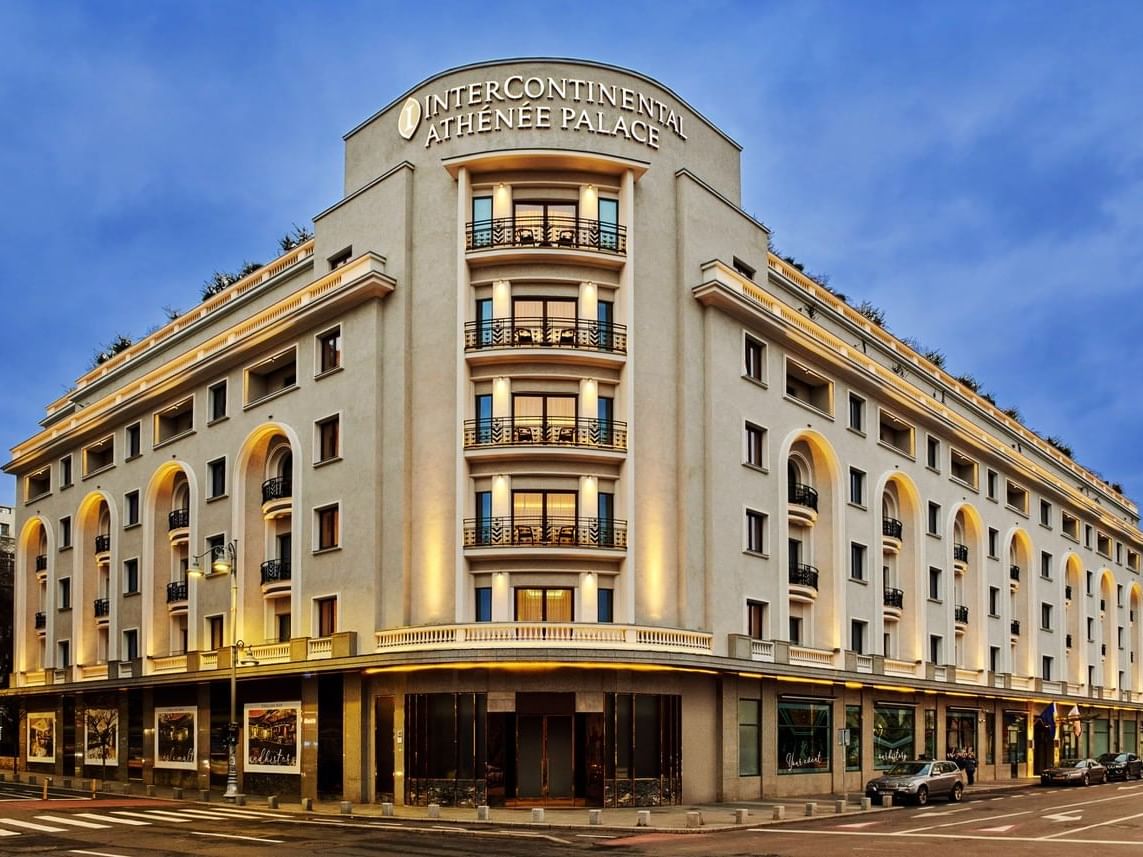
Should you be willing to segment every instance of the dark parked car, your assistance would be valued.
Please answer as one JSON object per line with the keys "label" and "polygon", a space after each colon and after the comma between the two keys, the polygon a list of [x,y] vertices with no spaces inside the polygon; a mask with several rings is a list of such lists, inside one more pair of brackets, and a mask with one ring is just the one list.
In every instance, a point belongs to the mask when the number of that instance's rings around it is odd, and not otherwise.
{"label": "dark parked car", "polygon": [[1127,780],[1133,778],[1143,779],[1143,760],[1133,753],[1107,753],[1098,757],[1098,761],[1107,768],[1107,779],[1122,779]]}
{"label": "dark parked car", "polygon": [[1059,766],[1044,769],[1041,774],[1041,785],[1087,785],[1098,782],[1102,783],[1107,781],[1107,768],[1098,761],[1089,759],[1070,759],[1062,760]]}
{"label": "dark parked car", "polygon": [[947,797],[950,802],[960,802],[965,788],[965,773],[952,761],[913,760],[898,762],[882,776],[867,783],[864,794],[875,802],[880,804],[884,795],[892,795],[896,801],[912,800],[919,805],[926,805],[931,797]]}

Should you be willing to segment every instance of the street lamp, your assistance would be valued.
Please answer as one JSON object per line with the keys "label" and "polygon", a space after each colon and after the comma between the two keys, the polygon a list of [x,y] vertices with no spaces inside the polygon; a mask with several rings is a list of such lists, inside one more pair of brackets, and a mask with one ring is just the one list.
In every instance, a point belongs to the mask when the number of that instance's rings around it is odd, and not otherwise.
{"label": "street lamp", "polygon": [[230,575],[230,628],[231,632],[230,683],[230,713],[226,737],[228,748],[228,764],[226,789],[223,796],[225,800],[235,801],[238,794],[236,753],[239,729],[236,708],[238,652],[245,644],[237,638],[236,616],[237,612],[237,538],[222,546],[212,546],[201,554],[192,557],[187,573],[191,576],[199,577],[205,574],[197,562],[209,554],[211,558],[210,565],[213,572]]}

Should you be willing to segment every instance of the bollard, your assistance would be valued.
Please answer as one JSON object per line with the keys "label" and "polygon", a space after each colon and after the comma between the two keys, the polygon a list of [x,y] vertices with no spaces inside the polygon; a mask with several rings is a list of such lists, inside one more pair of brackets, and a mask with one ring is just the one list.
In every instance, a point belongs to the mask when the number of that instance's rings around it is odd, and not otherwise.
{"label": "bollard", "polygon": [[748,809],[739,808],[734,810],[734,814],[735,824],[740,825],[748,824],[749,811]]}
{"label": "bollard", "polygon": [[785,819],[785,805],[777,805],[772,808],[772,819],[776,821]]}
{"label": "bollard", "polygon": [[861,807],[862,811],[868,811],[872,809],[872,799],[864,796],[861,800]]}
{"label": "bollard", "polygon": [[303,797],[301,800],[301,807],[304,812],[313,812],[313,799],[308,797]]}
{"label": "bollard", "polygon": [[834,802],[834,810],[835,814],[841,814],[845,813],[847,808],[845,800],[838,800]]}
{"label": "bollard", "polygon": [[893,796],[889,794],[884,794],[886,795],[882,795],[881,802],[883,807],[893,807]]}
{"label": "bollard", "polygon": [[650,811],[645,810],[637,811],[636,827],[648,827],[650,823]]}
{"label": "bollard", "polygon": [[339,808],[340,814],[345,815],[352,815],[352,803],[349,801],[341,801],[339,804]]}
{"label": "bollard", "polygon": [[427,805],[428,818],[433,819],[440,819],[440,805],[435,803],[431,803]]}
{"label": "bollard", "polygon": [[589,825],[601,825],[602,821],[602,810],[596,809],[589,809]]}
{"label": "bollard", "polygon": [[65,789],[72,789],[72,780],[69,778],[63,778],[61,781],[61,787]]}
{"label": "bollard", "polygon": [[485,822],[490,821],[490,807],[486,805],[481,805],[476,808],[476,815],[477,821],[483,821]]}
{"label": "bollard", "polygon": [[200,802],[210,802],[210,793],[209,789],[199,789]]}
{"label": "bollard", "polygon": [[805,802],[804,815],[808,817],[815,815],[816,811],[816,802]]}
{"label": "bollard", "polygon": [[383,802],[381,805],[381,813],[383,817],[395,817],[395,805],[391,802]]}
{"label": "bollard", "polygon": [[267,798],[267,807],[271,809],[278,809],[278,795],[269,795]]}
{"label": "bollard", "polygon": [[42,796],[42,800],[47,800],[48,796],[48,789],[51,782],[53,778],[47,777],[43,781]]}
{"label": "bollard", "polygon": [[702,827],[703,823],[702,815],[700,811],[688,811],[686,814],[686,828],[691,829]]}
{"label": "bollard", "polygon": [[178,800],[183,800],[183,789],[180,787],[174,787],[172,790],[173,799]]}
{"label": "bollard", "polygon": [[531,808],[531,821],[535,823],[541,823],[545,821],[544,808]]}

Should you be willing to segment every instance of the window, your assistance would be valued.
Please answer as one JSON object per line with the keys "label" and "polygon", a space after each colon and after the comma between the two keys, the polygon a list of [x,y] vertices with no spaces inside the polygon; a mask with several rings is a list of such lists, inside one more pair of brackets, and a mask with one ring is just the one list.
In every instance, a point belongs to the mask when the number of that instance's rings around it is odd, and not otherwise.
{"label": "window", "polygon": [[926,463],[929,468],[940,471],[940,441],[932,436],[927,438],[927,454]]}
{"label": "window", "polygon": [[1128,549],[1127,554],[1127,565],[1130,570],[1138,572],[1140,569],[1139,555],[1135,550]]}
{"label": "window", "polygon": [[206,635],[210,651],[221,649],[225,645],[224,640],[224,617],[221,615],[207,616],[205,620],[206,626]]}
{"label": "window", "polygon": [[862,707],[858,705],[846,705],[846,721],[845,726],[850,740],[846,743],[845,762],[847,771],[862,771],[862,755],[861,751],[862,739]]}
{"label": "window", "polygon": [[[216,534],[206,537],[206,558],[207,565],[205,569],[208,574],[213,573],[213,561],[225,558],[225,536],[222,534]],[[288,555],[279,558],[288,559]]]}
{"label": "window", "polygon": [[208,388],[208,404],[209,422],[214,422],[222,419],[227,416],[228,396],[228,388],[227,381],[224,380],[215,384]]}
{"label": "window", "polygon": [[123,433],[123,438],[126,442],[127,454],[127,460],[137,457],[143,450],[143,423],[131,423]]}
{"label": "window", "polygon": [[336,633],[337,603],[336,596],[315,599],[315,605],[317,616],[317,628],[319,637],[328,637]]}
{"label": "window", "polygon": [[246,382],[246,403],[250,404],[285,390],[296,388],[297,381],[296,348],[291,348],[265,360],[247,369],[245,374]]}
{"label": "window", "polygon": [[139,594],[139,560],[135,558],[124,560],[123,565],[123,591],[125,595]]}
{"label": "window", "polygon": [[787,360],[786,367],[785,392],[787,397],[803,403],[827,415],[833,415],[833,383],[816,372],[792,360]]}
{"label": "window", "polygon": [[599,588],[597,591],[597,622],[602,623],[614,623],[614,590],[611,588]]}
{"label": "window", "polygon": [[756,273],[756,269],[735,256],[733,259],[733,266],[735,270],[747,279],[753,281]]}
{"label": "window", "polygon": [[327,261],[331,271],[348,263],[352,257],[352,245],[329,257]]}
{"label": "window", "polygon": [[1048,603],[1044,602],[1041,605],[1041,628],[1045,630],[1050,630],[1052,627],[1052,605]]}
{"label": "window", "polygon": [[1045,681],[1052,681],[1052,673],[1053,657],[1044,655],[1046,656],[1042,656],[1042,679]]}
{"label": "window", "polygon": [[994,646],[990,646],[989,651],[989,670],[994,673],[998,672],[1000,651],[999,647]]}
{"label": "window", "polygon": [[851,392],[848,397],[849,405],[849,428],[859,432],[864,433],[865,416],[865,400],[861,397]]}
{"label": "window", "polygon": [[976,490],[978,477],[978,464],[972,459],[953,447],[950,451],[951,477],[961,482]]}
{"label": "window", "polygon": [[1041,554],[1041,577],[1045,579],[1051,579],[1051,568],[1053,557],[1051,553],[1042,551]]}
{"label": "window", "polygon": [[66,640],[62,640],[57,642],[57,668],[65,669],[71,666],[70,651],[70,641]]}
{"label": "window", "polygon": [[789,642],[793,644],[800,644],[802,641],[802,619],[799,617],[791,616],[789,619]]}
{"label": "window", "polygon": [[1018,484],[1009,480],[1006,484],[1006,506],[1025,515],[1028,515],[1028,506],[1029,496],[1027,490]]}
{"label": "window", "polygon": [[745,463],[751,466],[765,469],[765,448],[764,444],[766,432],[763,428],[748,422],[745,425]]}
{"label": "window", "polygon": [[122,636],[122,645],[121,660],[134,660],[139,657],[138,634],[138,629],[128,629],[123,631]]}
{"label": "window", "polygon": [[777,753],[778,773],[783,774],[811,773],[829,770],[832,741],[831,726],[831,705],[827,702],[792,701],[780,698],[777,705]]}
{"label": "window", "polygon": [[999,530],[990,527],[988,530],[988,553],[990,558],[998,558]]}
{"label": "window", "polygon": [[747,600],[747,626],[748,636],[752,639],[756,639],[761,640],[766,638],[766,603],[762,602]]}
{"label": "window", "polygon": [[125,527],[129,527],[140,523],[140,497],[138,489],[125,494],[124,513]]}
{"label": "window", "polygon": [[493,200],[491,196],[473,196],[472,201],[472,238],[471,245],[473,249],[492,246],[493,217]]}
{"label": "window", "polygon": [[987,480],[986,484],[987,495],[988,499],[997,500],[998,483],[998,473],[990,469],[987,472]]}
{"label": "window", "polygon": [[940,535],[940,517],[941,505],[929,501],[927,509],[927,532],[931,535]]}
{"label": "window", "polygon": [[1122,564],[1122,551],[1123,547],[1121,543],[1117,541],[1115,544],[1115,560],[1117,564]]}
{"label": "window", "polygon": [[865,572],[866,555],[867,551],[866,546],[858,543],[851,543],[851,578],[857,580],[864,580]]}
{"label": "window", "polygon": [[342,356],[342,347],[341,328],[338,326],[321,334],[317,337],[318,367],[318,375],[340,368]]}
{"label": "window", "polygon": [[761,736],[761,701],[757,699],[738,699],[738,708],[739,776],[760,776]]}
{"label": "window", "polygon": [[873,739],[874,768],[881,770],[890,768],[899,761],[912,758],[915,754],[915,708],[908,706],[897,706],[886,704],[874,704]]}
{"label": "window", "polygon": [[1111,540],[1106,534],[1097,531],[1096,549],[1098,554],[1110,559],[1111,553]]}
{"label": "window", "polygon": [[85,448],[83,452],[84,466],[84,475],[88,476],[114,465],[114,440],[112,436],[108,436]]}
{"label": "window", "polygon": [[59,464],[59,485],[61,489],[69,487],[73,484],[73,477],[72,456],[68,455],[60,459]]}
{"label": "window", "polygon": [[934,567],[930,567],[929,572],[929,598],[935,600],[940,600],[941,596],[941,570]]}
{"label": "window", "polygon": [[1091,548],[1092,544],[1092,534],[1093,530],[1091,525],[1084,525],[1084,543],[1086,548]]}
{"label": "window", "polygon": [[619,246],[619,232],[618,199],[612,198],[600,197],[598,201],[598,212],[600,233],[599,238],[599,245],[601,249],[618,250]]}
{"label": "window", "polygon": [[909,423],[882,409],[879,413],[879,440],[882,444],[894,449],[909,457],[914,456],[914,429]]}
{"label": "window", "polygon": [[850,468],[850,502],[856,505],[865,506],[864,496],[864,492],[866,473],[855,468]]}
{"label": "window", "polygon": [[207,467],[208,498],[215,498],[224,496],[226,493],[226,460],[223,458],[208,462]]}
{"label": "window", "polygon": [[1051,527],[1052,511],[1052,504],[1045,500],[1040,500],[1040,524],[1045,527]]}
{"label": "window", "polygon": [[999,617],[999,599],[1000,591],[998,587],[989,587],[989,615],[995,617]]}
{"label": "window", "polygon": [[930,635],[929,640],[929,659],[931,663],[936,664],[942,663],[941,659],[943,638],[939,635]]}
{"label": "window", "polygon": [[855,619],[851,621],[851,629],[850,650],[858,654],[863,654],[865,648],[866,622]]}
{"label": "window", "polygon": [[1124,629],[1121,627],[1117,627],[1117,644],[1119,649],[1122,650],[1124,649]]}
{"label": "window", "polygon": [[765,383],[764,359],[765,353],[765,345],[760,341],[746,334],[744,341],[744,376],[760,383]]}
{"label": "window", "polygon": [[1094,617],[1087,617],[1086,622],[1086,634],[1088,643],[1094,641]]}
{"label": "window", "polygon": [[72,537],[71,518],[68,516],[60,519],[59,523],[60,535],[60,550],[72,547]]}
{"label": "window", "polygon": [[1065,535],[1074,540],[1079,541],[1079,523],[1077,518],[1064,510],[1061,514],[1061,527]]}
{"label": "window", "polygon": [[475,609],[474,621],[479,622],[492,622],[492,587],[476,587],[474,591],[474,611]]}
{"label": "window", "polygon": [[193,397],[183,400],[153,415],[153,435],[154,445],[157,446],[193,430]]}
{"label": "window", "polygon": [[534,622],[552,622],[565,623],[574,621],[574,590],[570,588],[515,588],[515,621]]}
{"label": "window", "polygon": [[747,509],[746,516],[747,541],[746,550],[752,553],[767,554],[766,529],[767,516],[763,513]]}
{"label": "window", "polygon": [[1121,584],[1117,584],[1116,589],[1116,602],[1117,606],[1122,607],[1123,603],[1122,599],[1123,587]]}
{"label": "window", "polygon": [[47,495],[51,490],[51,472],[50,467],[46,467],[26,477],[25,490],[25,501],[30,500]]}
{"label": "window", "polygon": [[65,577],[58,580],[58,609],[63,610],[71,609],[71,583],[70,578]]}
{"label": "window", "polygon": [[318,550],[332,549],[339,546],[339,506],[335,504],[316,510],[318,540],[317,545]]}
{"label": "window", "polygon": [[340,420],[339,415],[335,415],[316,422],[317,448],[317,463],[327,462],[340,457]]}

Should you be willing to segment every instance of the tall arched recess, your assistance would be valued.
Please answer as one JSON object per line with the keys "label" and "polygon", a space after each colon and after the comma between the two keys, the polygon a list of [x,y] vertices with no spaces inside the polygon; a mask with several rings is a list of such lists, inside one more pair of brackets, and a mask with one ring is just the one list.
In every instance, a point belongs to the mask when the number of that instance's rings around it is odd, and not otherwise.
{"label": "tall arched recess", "polygon": [[1128,600],[1128,615],[1126,648],[1127,652],[1127,662],[1129,666],[1129,689],[1138,693],[1143,685],[1143,666],[1140,662],[1141,658],[1140,631],[1143,621],[1140,611],[1143,607],[1143,588],[1137,580],[1130,585]]}
{"label": "tall arched recess", "polygon": [[[108,663],[111,637],[110,610],[113,570],[117,567],[119,522],[117,509],[107,493],[96,489],[85,496],[78,506],[75,517],[74,563],[70,591],[73,618],[67,656],[71,663],[83,666]],[[56,627],[57,649],[65,631]],[[63,660],[65,655],[57,650],[57,659]]]}
{"label": "tall arched recess", "polygon": [[952,526],[948,531],[953,534],[952,552],[955,649],[955,663],[958,668],[980,671],[988,668],[988,639],[987,582],[984,561],[986,554],[986,529],[976,508],[965,502],[952,510]]}
{"label": "tall arched recess", "polygon": [[14,663],[13,668],[16,672],[41,670],[49,666],[48,657],[52,643],[47,637],[49,632],[47,618],[54,604],[53,596],[55,584],[55,555],[53,535],[49,522],[37,515],[26,521],[20,533],[17,543],[14,585],[13,640],[19,635],[25,645],[16,645],[14,649],[18,657],[22,656],[22,662]]}
{"label": "tall arched recess", "polygon": [[1084,573],[1082,562],[1074,552],[1068,551],[1063,560],[1065,626],[1065,680],[1073,685],[1082,685],[1087,683],[1087,667],[1088,663],[1085,607],[1086,603]]}
{"label": "tall arched recess", "polygon": [[885,657],[911,661],[923,660],[926,656],[924,645],[926,629],[927,582],[923,574],[923,525],[920,495],[916,485],[909,477],[898,471],[890,471],[879,480],[875,495],[876,505],[880,518],[880,570],[883,589],[883,606],[884,628],[882,645]]}
{"label": "tall arched recess", "polygon": [[1034,555],[1032,542],[1026,531],[1017,527],[1009,531],[1005,555],[1008,567],[1008,607],[1011,673],[1023,677],[1038,675],[1033,660],[1036,647],[1034,643],[1039,623],[1033,622],[1031,589],[1031,579]]}
{"label": "tall arched recess", "polygon": [[197,539],[198,487],[193,469],[181,461],[169,461],[160,466],[153,474],[146,491],[143,514],[144,528],[144,555],[140,584],[143,595],[142,640],[143,651],[151,657],[181,654],[194,647],[189,642],[194,630],[192,608],[193,602],[188,573],[190,556],[200,552]]}
{"label": "tall arched recess", "polygon": [[1118,690],[1120,686],[1119,675],[1120,667],[1118,642],[1120,625],[1116,581],[1110,569],[1104,568],[1098,573],[1099,587],[1098,593],[1099,605],[1100,646],[1098,654],[1100,665],[1100,685],[1106,690]]}
{"label": "tall arched recess", "polygon": [[780,569],[786,569],[787,597],[781,605],[779,620],[789,632],[791,643],[819,649],[840,649],[848,646],[844,604],[844,582],[846,578],[841,547],[842,498],[840,484],[840,466],[836,453],[824,436],[812,430],[803,430],[787,436],[781,447],[781,473],[786,483],[783,489],[777,548]]}

